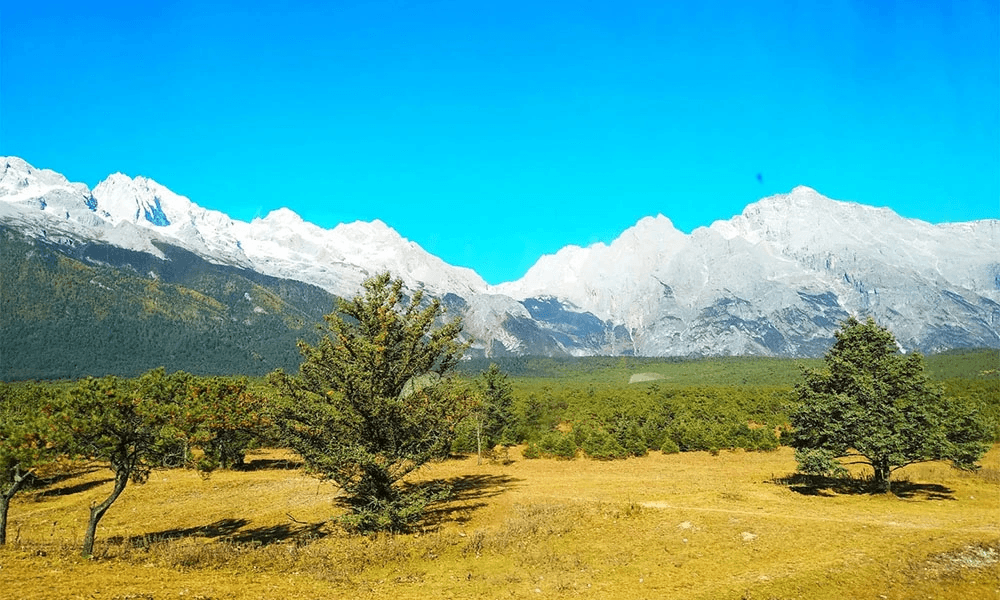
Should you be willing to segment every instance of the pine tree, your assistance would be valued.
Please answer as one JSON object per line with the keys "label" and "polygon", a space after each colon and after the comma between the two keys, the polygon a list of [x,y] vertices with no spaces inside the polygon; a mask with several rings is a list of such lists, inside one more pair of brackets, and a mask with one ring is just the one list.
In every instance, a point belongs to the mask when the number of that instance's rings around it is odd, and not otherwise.
{"label": "pine tree", "polygon": [[189,375],[179,372],[168,376],[160,367],[135,380],[126,380],[111,376],[98,379],[86,378],[70,391],[61,417],[62,425],[72,434],[74,453],[106,462],[114,475],[114,487],[104,501],[92,504],[82,550],[84,556],[92,556],[97,524],[124,490],[128,482],[145,483],[152,469],[162,467],[164,456],[175,450],[179,442],[183,443],[184,433],[176,426],[182,388]]}
{"label": "pine tree", "polygon": [[476,384],[480,397],[472,415],[476,432],[477,453],[481,464],[484,447],[489,454],[497,445],[510,446],[516,444],[516,417],[513,411],[513,396],[512,387],[505,374],[495,363],[491,363],[488,369],[482,373]]}
{"label": "pine tree", "polygon": [[918,353],[900,354],[893,334],[869,318],[865,324],[850,317],[835,334],[836,342],[825,356],[826,368],[822,370],[805,370],[803,383],[796,387],[799,405],[790,418],[794,430],[791,445],[795,447],[801,470],[836,470],[841,459],[870,466],[874,473],[874,483],[881,490],[889,492],[891,473],[907,465],[925,461],[948,460],[957,468],[972,469],[989,448],[987,427],[974,407],[958,399],[944,397],[941,387],[931,384],[925,372],[923,357]]}
{"label": "pine tree", "polygon": [[17,386],[0,383],[0,545],[5,544],[8,513],[10,501],[17,493],[29,485],[43,471],[53,467],[66,448],[65,433],[56,427],[51,417],[52,406],[58,396],[54,389],[35,385]]}
{"label": "pine tree", "polygon": [[284,398],[276,420],[286,441],[318,476],[334,480],[345,494],[350,511],[344,523],[360,531],[401,530],[418,519],[432,498],[420,490],[404,490],[400,484],[403,477],[448,449],[456,426],[468,410],[470,395],[444,378],[461,357],[467,345],[460,342],[461,320],[438,324],[444,310],[437,299],[425,304],[421,291],[406,301],[402,281],[385,273],[364,281],[364,293],[349,301],[338,300],[337,312],[326,315],[321,338],[315,346],[299,342],[303,361],[296,376],[276,370],[271,380]]}

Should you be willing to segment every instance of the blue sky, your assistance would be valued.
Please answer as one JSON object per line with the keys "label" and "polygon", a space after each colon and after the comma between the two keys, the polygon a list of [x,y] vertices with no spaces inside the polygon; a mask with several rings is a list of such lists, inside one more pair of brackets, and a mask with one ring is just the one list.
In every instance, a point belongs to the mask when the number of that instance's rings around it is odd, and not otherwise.
{"label": "blue sky", "polygon": [[643,216],[663,213],[684,232],[738,214],[749,202],[805,184],[833,198],[891,207],[904,216],[936,222],[1000,217],[1000,14],[997,1],[929,2],[563,2],[335,1],[325,8],[284,6],[276,2],[61,3],[38,0],[0,6],[0,150],[93,186],[113,171],[148,176],[201,204],[246,221],[286,205],[320,226],[378,218],[450,263],[473,268],[492,284],[519,278],[540,256],[570,244],[609,242]]}

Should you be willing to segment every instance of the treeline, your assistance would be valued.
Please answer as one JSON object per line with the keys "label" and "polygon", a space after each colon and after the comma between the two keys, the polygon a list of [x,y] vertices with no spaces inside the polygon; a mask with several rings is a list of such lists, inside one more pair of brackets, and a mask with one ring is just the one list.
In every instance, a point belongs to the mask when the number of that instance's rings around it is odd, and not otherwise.
{"label": "treeline", "polygon": [[517,388],[515,411],[518,416],[518,440],[527,443],[525,457],[548,456],[571,459],[581,454],[594,459],[614,459],[643,455],[652,450],[671,452],[704,450],[714,452],[724,449],[772,450],[778,447],[782,428],[786,426],[792,398],[789,388],[767,386],[751,387],[719,386],[685,387],[662,386],[654,383],[640,386],[608,387],[562,385],[554,387],[521,381]]}
{"label": "treeline", "polygon": [[[674,451],[716,451],[725,449],[768,450],[788,442],[788,421],[795,404],[794,374],[801,379],[801,362],[811,366],[816,362],[750,358],[704,359],[684,362],[628,358],[523,359],[522,364],[545,377],[513,377],[518,440],[528,444],[525,455],[570,458],[580,455],[603,459],[642,455],[651,450]],[[928,366],[948,397],[969,399],[988,424],[993,441],[1000,442],[1000,353],[993,350],[954,351],[928,357]],[[650,371],[664,375],[662,380],[628,385],[629,375],[639,371]],[[700,381],[730,383],[693,385],[677,382]],[[731,383],[750,379],[771,383]]]}
{"label": "treeline", "polygon": [[186,465],[204,472],[241,465],[249,448],[270,438],[272,422],[267,396],[256,391],[246,379],[196,377],[184,372],[167,373],[160,367],[132,380],[115,377],[87,378],[73,384],[52,385],[22,384],[0,384],[0,544],[5,542],[7,517],[10,501],[18,491],[46,477],[59,474],[80,461],[100,461],[114,473],[114,489],[102,503],[92,505],[82,553],[91,555],[97,523],[130,482],[143,483],[152,470],[168,466]]}
{"label": "treeline", "polygon": [[[456,370],[469,376],[481,372],[493,363],[515,380],[549,380],[551,385],[625,385],[635,374],[650,374],[661,378],[660,384],[676,386],[782,386],[790,388],[801,381],[803,368],[817,368],[823,365],[822,358],[728,357],[685,358],[671,357],[598,356],[586,357],[556,357],[518,356],[517,357],[477,358],[461,362]],[[1000,349],[960,349],[925,356],[928,373],[936,380],[941,381],[951,379],[1000,379]]]}
{"label": "treeline", "polygon": [[708,358],[612,356],[562,357],[517,356],[519,357],[479,358],[463,361],[457,370],[467,374],[483,371],[491,363],[495,363],[513,378],[544,379],[560,382],[602,384],[627,384],[632,376],[639,374],[652,375],[674,385],[778,385],[791,386],[799,379],[802,367],[820,365],[820,359],[797,359],[766,357],[714,357]]}

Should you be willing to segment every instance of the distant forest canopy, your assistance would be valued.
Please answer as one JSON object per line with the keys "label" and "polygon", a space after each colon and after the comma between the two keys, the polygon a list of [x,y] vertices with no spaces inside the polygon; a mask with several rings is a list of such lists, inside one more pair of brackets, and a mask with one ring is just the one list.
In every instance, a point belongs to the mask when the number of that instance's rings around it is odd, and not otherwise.
{"label": "distant forest canopy", "polygon": [[[609,459],[640,455],[649,450],[683,451],[727,449],[770,450],[785,442],[790,412],[795,404],[794,385],[802,383],[802,367],[823,369],[823,361],[748,357],[713,358],[690,360],[623,357],[591,357],[569,358],[519,357],[495,360],[464,360],[457,370],[461,380],[477,381],[493,361],[508,374],[513,398],[514,440],[526,444],[529,455],[571,458],[580,450],[590,457]],[[1000,441],[1000,350],[952,351],[927,357],[927,372],[949,397],[967,399],[975,405],[987,423],[992,441]],[[452,452],[476,452],[475,430],[462,426],[452,445]],[[250,379],[248,387],[270,407],[277,397],[266,377]],[[0,398],[5,388],[11,392],[32,387],[27,381],[0,385]],[[44,383],[47,389],[68,390],[78,384],[70,381]],[[636,374],[654,374],[660,377],[629,384]],[[275,443],[265,434],[258,443],[266,445]]]}
{"label": "distant forest canopy", "polygon": [[[463,373],[474,374],[484,371],[492,362],[514,378],[546,379],[580,382],[627,384],[635,374],[653,373],[661,377],[643,382],[650,384],[683,386],[696,385],[730,386],[747,385],[791,386],[801,381],[801,367],[818,368],[823,366],[823,359],[811,359],[764,357],[719,357],[697,358],[661,357],[523,357],[479,358],[464,361],[456,368]],[[938,380],[954,378],[989,379],[1000,380],[1000,349],[960,349],[926,356],[927,368],[931,377]]]}
{"label": "distant forest canopy", "polygon": [[114,247],[91,244],[77,245],[72,256],[65,255],[65,246],[48,245],[0,227],[0,379],[7,381],[33,379],[74,379],[86,376],[117,375],[131,377],[162,365],[169,371],[183,370],[197,375],[263,375],[277,368],[294,369],[300,363],[296,341],[315,337],[315,326],[333,307],[336,297],[312,285],[267,276],[234,267],[212,264],[186,251],[166,246],[167,260]]}

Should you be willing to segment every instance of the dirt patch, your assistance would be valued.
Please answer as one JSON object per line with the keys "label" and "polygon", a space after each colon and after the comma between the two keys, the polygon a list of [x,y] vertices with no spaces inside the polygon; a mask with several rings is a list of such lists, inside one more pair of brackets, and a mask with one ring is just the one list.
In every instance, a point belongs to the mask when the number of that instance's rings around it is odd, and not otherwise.
{"label": "dirt patch", "polygon": [[629,384],[653,381],[658,380],[665,379],[665,376],[658,373],[645,372],[647,373],[637,373],[632,375],[629,380]]}
{"label": "dirt patch", "polygon": [[995,569],[1000,560],[1000,542],[967,545],[953,551],[940,554],[930,557],[924,569],[931,574],[942,575],[954,574],[964,570],[987,569]]}

